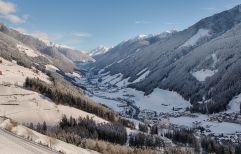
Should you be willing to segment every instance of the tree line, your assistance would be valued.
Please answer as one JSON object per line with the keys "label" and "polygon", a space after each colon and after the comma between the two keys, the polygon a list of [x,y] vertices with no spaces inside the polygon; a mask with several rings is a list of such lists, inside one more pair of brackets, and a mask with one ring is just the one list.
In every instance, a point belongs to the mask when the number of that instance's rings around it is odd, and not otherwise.
{"label": "tree line", "polygon": [[131,146],[139,148],[144,148],[146,147],[154,149],[159,148],[164,146],[164,141],[158,136],[156,136],[148,134],[140,133],[136,133],[138,134],[132,134],[130,135],[129,144]]}
{"label": "tree line", "polygon": [[64,134],[69,133],[73,133],[73,134],[78,136],[81,138],[88,138],[102,140],[114,143],[117,143],[122,145],[126,143],[127,139],[127,132],[125,127],[119,123],[96,123],[93,119],[87,118],[78,118],[77,120],[71,117],[69,119],[65,116],[64,115],[62,119],[59,123],[59,127],[56,133],[63,133],[64,131]]}
{"label": "tree line", "polygon": [[115,121],[118,119],[118,115],[113,111],[102,106],[101,105],[94,102],[79,94],[74,94],[70,92],[66,92],[66,90],[62,88],[61,89],[56,86],[56,82],[55,80],[54,85],[48,84],[43,81],[42,81],[37,78],[32,78],[32,79],[27,77],[24,84],[25,88],[38,92],[44,95],[49,98],[54,102],[57,104],[69,105],[69,106],[77,108],[96,115],[109,121]]}
{"label": "tree line", "polygon": [[241,152],[241,143],[234,144],[230,144],[226,143],[227,144],[221,144],[218,142],[212,139],[206,137],[202,137],[201,140],[201,145],[204,151],[206,151],[208,153],[226,154],[240,154]]}

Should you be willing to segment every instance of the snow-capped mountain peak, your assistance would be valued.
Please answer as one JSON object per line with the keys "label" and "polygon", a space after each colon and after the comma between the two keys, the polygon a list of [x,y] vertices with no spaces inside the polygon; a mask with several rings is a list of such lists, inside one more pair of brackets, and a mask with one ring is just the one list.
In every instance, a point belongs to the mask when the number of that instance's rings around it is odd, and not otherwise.
{"label": "snow-capped mountain peak", "polygon": [[100,46],[92,50],[88,53],[88,55],[93,57],[94,56],[95,56],[106,53],[106,52],[110,49],[102,45],[100,45]]}

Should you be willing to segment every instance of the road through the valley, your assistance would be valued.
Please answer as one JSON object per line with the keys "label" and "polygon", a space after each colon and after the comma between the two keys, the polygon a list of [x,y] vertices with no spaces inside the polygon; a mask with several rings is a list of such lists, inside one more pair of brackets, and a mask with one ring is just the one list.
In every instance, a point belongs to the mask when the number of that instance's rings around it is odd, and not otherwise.
{"label": "road through the valley", "polygon": [[20,137],[19,137],[12,133],[2,129],[0,129],[0,154],[58,154],[58,152],[55,152],[51,150],[46,147],[40,145],[29,141]]}

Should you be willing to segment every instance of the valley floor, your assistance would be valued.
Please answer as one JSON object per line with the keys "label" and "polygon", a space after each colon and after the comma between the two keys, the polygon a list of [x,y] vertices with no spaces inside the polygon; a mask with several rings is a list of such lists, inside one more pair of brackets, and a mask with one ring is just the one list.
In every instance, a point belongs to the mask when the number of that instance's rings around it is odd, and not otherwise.
{"label": "valley floor", "polygon": [[231,101],[230,105],[230,109],[226,112],[208,115],[186,112],[186,108],[191,106],[190,102],[183,99],[180,95],[175,92],[164,90],[157,88],[149,95],[145,96],[143,92],[133,89],[129,88],[122,82],[129,83],[121,79],[116,75],[111,76],[107,74],[101,74],[95,75],[87,74],[86,76],[78,77],[73,77],[78,85],[84,86],[87,90],[85,91],[88,96],[97,102],[105,105],[120,113],[124,117],[137,120],[143,122],[153,125],[153,124],[168,123],[169,126],[173,128],[189,128],[202,127],[206,130],[202,134],[209,136],[217,137],[221,140],[230,140],[233,142],[237,142],[241,140],[241,115],[239,114],[239,110],[235,109],[234,110],[235,106],[239,106],[240,101],[236,101],[241,97],[235,97],[233,101]]}

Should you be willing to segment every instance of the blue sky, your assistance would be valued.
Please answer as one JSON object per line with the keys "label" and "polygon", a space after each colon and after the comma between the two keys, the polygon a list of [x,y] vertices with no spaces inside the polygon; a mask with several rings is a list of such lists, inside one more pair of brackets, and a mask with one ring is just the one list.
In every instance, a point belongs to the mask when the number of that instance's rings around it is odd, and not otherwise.
{"label": "blue sky", "polygon": [[0,0],[0,20],[7,25],[29,34],[61,44],[65,44],[81,50],[89,50],[101,45],[110,47],[119,43],[124,40],[134,37],[140,34],[148,34],[159,33],[168,30],[174,29],[181,30],[186,28],[203,18],[233,7],[238,4],[241,4],[241,0]]}

